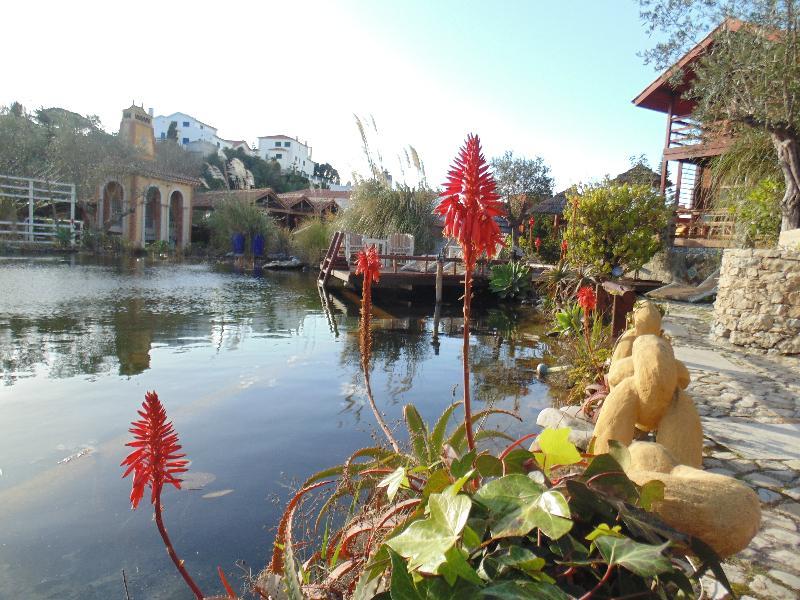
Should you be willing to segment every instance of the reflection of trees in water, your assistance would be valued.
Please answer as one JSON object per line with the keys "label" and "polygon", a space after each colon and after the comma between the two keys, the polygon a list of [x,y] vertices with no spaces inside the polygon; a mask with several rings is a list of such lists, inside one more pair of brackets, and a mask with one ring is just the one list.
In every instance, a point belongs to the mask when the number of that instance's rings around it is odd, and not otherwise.
{"label": "reflection of trees in water", "polygon": [[220,349],[235,350],[248,337],[265,336],[285,337],[299,332],[309,311],[319,310],[319,299],[310,276],[282,277],[265,281],[243,277],[209,289],[170,290],[168,280],[154,286],[140,285],[141,264],[119,264],[107,270],[109,280],[120,273],[132,277],[120,291],[125,297],[110,297],[102,291],[88,302],[79,304],[54,301],[53,315],[39,317],[15,316],[0,321],[0,362],[4,384],[11,385],[20,377],[32,376],[35,369],[44,367],[49,377],[66,378],[81,374],[112,373],[117,365],[121,375],[137,375],[150,367],[150,349],[154,343],[177,346],[211,342]]}
{"label": "reflection of trees in water", "polygon": [[[520,400],[530,393],[530,386],[536,379],[535,366],[542,354],[542,347],[533,336],[525,336],[519,331],[526,329],[528,315],[507,309],[491,309],[476,319],[471,344],[471,356],[473,388],[476,400],[487,405],[493,405],[512,398],[513,408],[517,408]],[[433,339],[433,322],[429,319],[408,317],[392,319],[373,319],[372,363],[374,369],[386,373],[386,389],[380,393],[388,396],[393,403],[401,402],[403,394],[411,389],[420,364],[431,359],[434,352]],[[358,381],[359,343],[357,331],[348,330],[344,336],[341,363],[354,367],[353,384]],[[442,318],[439,324],[440,337],[461,337],[463,318],[449,316]]]}
{"label": "reflection of trees in water", "polygon": [[[429,358],[433,350],[431,344],[431,333],[425,329],[425,320],[410,318],[401,319],[372,319],[372,359],[373,373],[377,368],[386,375],[386,392],[393,403],[397,403],[405,392],[411,389],[419,364]],[[360,369],[359,331],[354,329],[346,331],[340,362]]]}
{"label": "reflection of trees in water", "polygon": [[63,316],[56,317],[30,318],[15,317],[9,320],[6,327],[0,322],[0,360],[4,385],[12,385],[20,377],[31,376],[34,369],[40,365],[48,365],[48,376],[55,378],[69,377],[79,373],[93,375],[113,371],[114,362],[108,359],[114,355],[115,341],[112,332],[96,323]]}

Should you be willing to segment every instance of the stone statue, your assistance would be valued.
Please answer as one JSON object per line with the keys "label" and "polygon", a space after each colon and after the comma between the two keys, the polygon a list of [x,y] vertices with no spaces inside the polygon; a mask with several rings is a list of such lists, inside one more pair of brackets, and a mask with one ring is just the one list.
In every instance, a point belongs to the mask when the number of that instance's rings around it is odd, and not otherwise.
{"label": "stone statue", "polygon": [[[653,303],[646,302],[634,311],[634,326],[621,336],[614,351],[608,375],[610,391],[601,409],[594,433],[594,453],[608,452],[610,439],[630,447],[631,459],[625,473],[640,486],[652,480],[661,480],[665,485],[664,500],[654,502],[653,508],[667,523],[679,530],[697,536],[723,557],[744,549],[758,530],[760,519],[760,505],[758,497],[749,487],[735,479],[702,471],[703,436],[701,422],[692,398],[684,391],[691,380],[686,366],[675,358],[671,345],[662,335],[660,311]],[[633,441],[637,437],[643,437],[655,431],[655,442]]]}

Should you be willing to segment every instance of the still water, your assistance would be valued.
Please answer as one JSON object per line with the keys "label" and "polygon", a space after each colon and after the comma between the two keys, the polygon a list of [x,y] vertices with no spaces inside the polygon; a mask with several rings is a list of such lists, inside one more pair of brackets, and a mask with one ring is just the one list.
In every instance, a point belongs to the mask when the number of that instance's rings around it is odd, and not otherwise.
{"label": "still water", "polygon": [[[147,390],[157,389],[191,462],[188,490],[164,489],[165,522],[178,552],[206,593],[221,593],[215,567],[221,565],[233,581],[240,572],[234,563],[241,559],[256,572],[265,565],[282,504],[293,485],[319,469],[342,462],[349,453],[369,443],[376,429],[365,397],[358,362],[358,308],[344,295],[322,301],[311,273],[272,273],[259,277],[226,271],[204,264],[152,264],[143,259],[104,262],[78,258],[0,258],[0,598],[105,600],[124,597],[121,573],[124,568],[132,597],[142,600],[191,598],[164,552],[146,497],[136,512],[129,510],[130,479],[120,479],[129,425]],[[376,312],[372,383],[377,402],[389,421],[397,424],[403,405],[412,401],[429,421],[460,395],[461,322],[445,313],[435,337],[430,313],[389,305]],[[512,434],[530,433],[537,411],[551,403],[547,387],[535,380],[533,369],[543,350],[534,340],[529,315],[484,310],[471,343],[475,404],[518,410],[526,423],[500,422]]]}

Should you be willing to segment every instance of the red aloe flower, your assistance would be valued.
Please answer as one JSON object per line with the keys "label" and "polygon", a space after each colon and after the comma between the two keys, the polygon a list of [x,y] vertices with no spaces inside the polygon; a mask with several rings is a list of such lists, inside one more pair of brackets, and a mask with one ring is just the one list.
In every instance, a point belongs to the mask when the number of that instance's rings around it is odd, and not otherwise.
{"label": "red aloe flower", "polygon": [[366,391],[369,403],[378,424],[395,452],[400,452],[399,446],[377,407],[372,393],[370,381],[371,337],[370,323],[371,317],[371,283],[379,281],[381,263],[374,245],[357,253],[356,274],[363,274],[361,304],[360,336],[362,369],[364,374]]}
{"label": "red aloe flower", "polygon": [[149,485],[151,489],[151,501],[154,505],[155,521],[168,553],[176,568],[197,599],[202,600],[205,596],[186,570],[183,562],[176,554],[163,522],[161,499],[161,492],[164,484],[169,483],[180,489],[181,480],[177,475],[187,471],[188,460],[184,460],[185,454],[179,454],[178,434],[174,431],[172,422],[168,422],[166,412],[155,391],[146,392],[142,410],[137,411],[141,419],[133,422],[130,431],[136,440],[125,445],[135,449],[120,465],[128,467],[122,478],[133,472],[133,484],[130,496],[132,509],[136,509],[143,496],[145,487]]}
{"label": "red aloe flower", "polygon": [[180,489],[181,480],[176,475],[187,471],[188,460],[183,460],[186,454],[177,454],[181,447],[178,443],[178,435],[174,432],[172,423],[167,421],[166,412],[155,391],[146,393],[142,409],[137,412],[143,418],[133,422],[130,430],[136,440],[125,445],[136,449],[120,464],[128,467],[122,478],[133,472],[134,476],[130,497],[132,509],[136,509],[143,496],[144,488],[149,485],[151,489],[151,502],[155,504],[165,483],[171,484]]}
{"label": "red aloe flower", "polygon": [[538,237],[536,237],[534,242],[536,249],[537,253],[539,252],[541,244],[541,239]]}
{"label": "red aloe flower", "polygon": [[593,311],[596,309],[597,301],[597,297],[593,287],[588,285],[580,288],[577,295],[577,299],[579,306],[583,309],[585,314]]}
{"label": "red aloe flower", "polygon": [[532,228],[535,224],[535,218],[533,217],[532,216],[529,220],[529,226]]}
{"label": "red aloe flower", "polygon": [[468,447],[472,451],[475,447],[470,398],[469,351],[469,339],[472,279],[477,258],[485,252],[489,260],[495,256],[498,244],[502,244],[501,232],[495,218],[504,213],[489,166],[482,153],[478,136],[470,134],[467,138],[448,174],[448,180],[444,185],[445,189],[440,195],[443,199],[434,211],[445,218],[444,235],[456,239],[461,246],[465,270],[463,306],[464,322],[462,360],[464,395],[465,428]]}
{"label": "red aloe flower", "polygon": [[365,281],[369,280],[370,283],[375,282],[379,282],[380,278],[380,271],[381,263],[374,244],[358,253],[355,273],[358,275],[363,273]]}
{"label": "red aloe flower", "polygon": [[563,259],[566,255],[568,247],[567,239],[563,239],[561,245],[561,256]]}
{"label": "red aloe flower", "polygon": [[485,158],[482,153],[478,136],[470,134],[467,138],[448,174],[448,180],[444,185],[445,189],[440,195],[443,199],[434,211],[445,217],[444,235],[456,239],[462,248],[465,264],[468,270],[484,251],[491,260],[496,253],[496,246],[502,242],[500,230],[495,218],[504,212],[497,193],[495,182]]}

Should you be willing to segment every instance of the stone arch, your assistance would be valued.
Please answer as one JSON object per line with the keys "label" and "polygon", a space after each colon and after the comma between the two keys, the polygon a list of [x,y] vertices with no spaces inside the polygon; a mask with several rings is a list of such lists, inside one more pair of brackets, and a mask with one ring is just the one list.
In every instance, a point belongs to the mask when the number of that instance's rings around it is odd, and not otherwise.
{"label": "stone arch", "polygon": [[183,195],[178,189],[171,193],[169,200],[168,229],[168,236],[170,244],[177,248],[182,247],[184,238],[183,231],[183,218],[184,200]]}
{"label": "stone arch", "polygon": [[121,233],[123,228],[123,218],[125,207],[125,200],[124,188],[122,184],[115,180],[110,180],[103,186],[102,197],[102,205],[100,213],[100,218],[99,227],[113,233]]}
{"label": "stone arch", "polygon": [[160,239],[161,223],[161,189],[152,184],[147,190],[145,194],[144,229],[144,243],[156,241]]}

